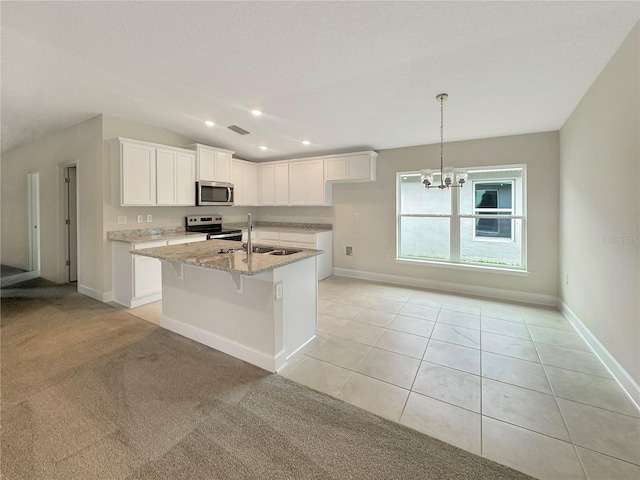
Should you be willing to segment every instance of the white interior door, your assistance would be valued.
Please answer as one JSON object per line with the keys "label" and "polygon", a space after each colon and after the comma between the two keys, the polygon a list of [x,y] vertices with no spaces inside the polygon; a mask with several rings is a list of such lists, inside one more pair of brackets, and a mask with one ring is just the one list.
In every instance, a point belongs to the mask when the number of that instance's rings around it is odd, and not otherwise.
{"label": "white interior door", "polygon": [[28,267],[29,271],[33,271],[40,270],[40,213],[39,190],[39,172],[32,172],[27,174],[28,202],[28,226],[29,248]]}

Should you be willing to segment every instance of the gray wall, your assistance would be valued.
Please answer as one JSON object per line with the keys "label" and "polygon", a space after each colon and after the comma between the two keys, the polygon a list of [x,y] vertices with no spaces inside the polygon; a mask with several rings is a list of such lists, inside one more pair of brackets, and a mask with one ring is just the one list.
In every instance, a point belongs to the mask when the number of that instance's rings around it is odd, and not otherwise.
{"label": "gray wall", "polygon": [[62,170],[64,166],[72,163],[77,165],[77,181],[79,208],[78,281],[78,285],[88,292],[102,292],[103,286],[100,274],[102,267],[102,158],[101,139],[102,117],[98,116],[2,154],[1,227],[2,261],[11,265],[26,268],[28,252],[27,223],[27,191],[26,176],[28,172],[40,171],[41,276],[49,280],[60,282],[66,281],[64,262],[64,240],[63,183]]}
{"label": "gray wall", "polygon": [[[410,265],[395,263],[396,221],[396,172],[420,170],[426,168],[437,168],[439,164],[439,144],[384,150],[379,151],[376,182],[344,185],[334,185],[334,267],[465,285],[471,285],[557,297],[558,290],[558,132],[541,133],[449,143],[445,143],[445,166],[467,167],[527,164],[528,218],[528,267],[530,274],[526,277],[443,268],[425,265]],[[345,255],[345,245],[353,245],[355,254],[352,258]]]}
{"label": "gray wall", "polygon": [[640,164],[639,29],[638,23],[587,93],[560,131],[560,211],[561,219],[560,242],[560,297],[636,381],[640,383],[640,259],[638,239],[640,232]]}

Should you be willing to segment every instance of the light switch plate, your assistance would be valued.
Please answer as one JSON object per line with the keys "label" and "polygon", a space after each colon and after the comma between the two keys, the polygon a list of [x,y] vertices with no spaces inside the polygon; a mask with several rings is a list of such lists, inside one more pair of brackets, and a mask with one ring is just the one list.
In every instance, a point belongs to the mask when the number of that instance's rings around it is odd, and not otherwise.
{"label": "light switch plate", "polygon": [[280,283],[276,284],[275,287],[275,299],[278,300],[282,298],[283,294],[283,285],[281,281]]}
{"label": "light switch plate", "polygon": [[144,218],[143,215],[138,215],[137,217],[137,221],[138,223],[142,223],[144,222]]}
{"label": "light switch plate", "polygon": [[117,221],[118,224],[126,224],[127,222],[127,216],[118,216]]}

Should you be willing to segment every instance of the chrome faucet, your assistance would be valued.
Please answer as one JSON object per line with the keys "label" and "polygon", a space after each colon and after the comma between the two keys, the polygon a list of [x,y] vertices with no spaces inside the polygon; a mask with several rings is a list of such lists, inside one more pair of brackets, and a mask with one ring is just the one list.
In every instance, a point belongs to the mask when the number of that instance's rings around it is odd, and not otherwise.
{"label": "chrome faucet", "polygon": [[252,226],[251,215],[252,214],[248,213],[248,222],[247,220],[248,226],[247,247],[247,256],[251,256],[252,254]]}

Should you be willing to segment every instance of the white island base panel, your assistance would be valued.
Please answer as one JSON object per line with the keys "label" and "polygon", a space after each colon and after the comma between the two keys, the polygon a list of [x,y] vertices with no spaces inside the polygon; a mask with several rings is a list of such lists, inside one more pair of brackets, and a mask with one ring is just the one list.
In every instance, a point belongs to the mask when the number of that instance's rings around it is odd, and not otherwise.
{"label": "white island base panel", "polygon": [[[162,273],[163,312],[160,321],[160,326],[198,342],[243,360],[271,372],[275,372],[286,365],[287,358],[314,338],[317,318],[317,274],[316,257],[311,257],[251,276],[162,260]],[[283,291],[279,296],[280,284]]]}

